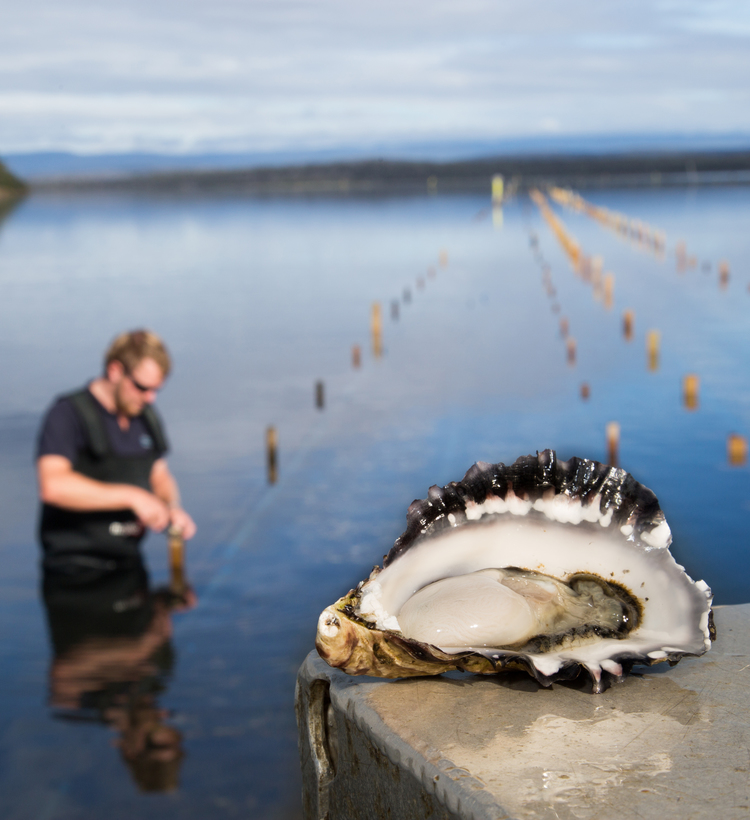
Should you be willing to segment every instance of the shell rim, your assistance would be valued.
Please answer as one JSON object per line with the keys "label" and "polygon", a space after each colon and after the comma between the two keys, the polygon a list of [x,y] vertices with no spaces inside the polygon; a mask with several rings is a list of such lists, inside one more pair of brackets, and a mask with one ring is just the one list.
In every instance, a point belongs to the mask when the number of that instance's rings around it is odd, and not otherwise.
{"label": "shell rim", "polygon": [[655,494],[624,470],[591,460],[575,457],[565,461],[558,460],[555,450],[545,449],[535,455],[521,456],[511,465],[477,462],[466,473],[461,481],[449,483],[443,487],[435,485],[429,488],[427,498],[414,500],[407,510],[407,526],[382,561],[384,569],[418,540],[437,535],[445,529],[456,526],[466,520],[466,502],[481,504],[491,495],[505,500],[509,490],[534,502],[551,490],[558,495],[580,500],[584,506],[601,496],[599,507],[602,516],[612,510],[612,523],[618,527],[632,525],[634,538],[641,540],[666,520]]}

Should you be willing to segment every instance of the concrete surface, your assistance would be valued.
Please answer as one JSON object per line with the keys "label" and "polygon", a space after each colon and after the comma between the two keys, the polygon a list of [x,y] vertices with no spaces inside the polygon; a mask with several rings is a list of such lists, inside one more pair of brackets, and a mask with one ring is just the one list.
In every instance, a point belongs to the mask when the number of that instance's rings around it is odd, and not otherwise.
{"label": "concrete surface", "polygon": [[707,656],[683,659],[677,666],[637,667],[638,673],[600,695],[591,694],[589,685],[557,684],[546,690],[521,673],[485,678],[456,675],[395,681],[349,677],[329,667],[312,651],[298,676],[297,703],[306,820],[359,820],[363,818],[431,818],[531,818],[542,820],[588,820],[592,818],[750,818],[750,604],[715,609],[718,639]]}

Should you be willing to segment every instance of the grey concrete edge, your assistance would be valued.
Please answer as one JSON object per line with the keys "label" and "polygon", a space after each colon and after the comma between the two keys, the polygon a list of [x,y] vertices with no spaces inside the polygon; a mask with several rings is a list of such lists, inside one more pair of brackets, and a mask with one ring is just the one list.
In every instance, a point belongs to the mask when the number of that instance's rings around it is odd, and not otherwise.
{"label": "grey concrete edge", "polygon": [[368,739],[372,745],[388,758],[392,763],[414,775],[428,793],[432,793],[449,811],[467,820],[510,820],[510,815],[498,805],[495,798],[486,790],[483,782],[442,756],[439,751],[425,743],[412,746],[395,735],[373,708],[367,705],[366,694],[374,688],[388,684],[381,680],[367,677],[353,678],[328,666],[315,651],[311,651],[301,666],[299,677],[309,682],[316,680],[328,680],[330,684],[330,698],[335,708],[346,715]]}

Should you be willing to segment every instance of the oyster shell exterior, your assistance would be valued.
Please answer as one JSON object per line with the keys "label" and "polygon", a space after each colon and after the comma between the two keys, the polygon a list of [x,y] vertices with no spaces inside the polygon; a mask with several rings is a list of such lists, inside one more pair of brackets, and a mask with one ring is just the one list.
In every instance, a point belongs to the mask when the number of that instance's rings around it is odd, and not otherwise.
{"label": "oyster shell exterior", "polygon": [[430,488],[427,499],[413,502],[407,513],[407,528],[369,578],[320,614],[316,646],[323,660],[351,675],[371,675],[390,678],[429,675],[455,670],[490,675],[508,669],[524,669],[543,685],[577,676],[583,668],[590,674],[596,693],[613,681],[621,681],[635,664],[675,663],[683,657],[700,655],[708,650],[714,637],[710,590],[704,581],[693,582],[668,551],[672,535],[654,494],[622,470],[585,459],[558,460],[553,450],[548,450],[520,458],[512,465],[476,463],[460,482]]}

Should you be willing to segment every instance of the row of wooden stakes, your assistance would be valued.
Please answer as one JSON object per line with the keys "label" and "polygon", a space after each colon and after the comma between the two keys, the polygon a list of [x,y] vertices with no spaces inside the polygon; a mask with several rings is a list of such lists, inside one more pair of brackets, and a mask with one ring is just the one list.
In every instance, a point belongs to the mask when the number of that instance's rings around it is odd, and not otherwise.
{"label": "row of wooden stakes", "polygon": [[575,275],[591,286],[595,301],[602,302],[607,310],[611,309],[613,305],[615,278],[614,274],[610,272],[604,273],[602,257],[598,256],[591,257],[583,253],[579,243],[569,232],[564,224],[551,209],[544,195],[536,189],[531,192],[530,196],[537,206],[546,222],[555,235],[567,256]]}
{"label": "row of wooden stakes", "polygon": [[[278,478],[278,436],[275,426],[269,425],[266,431],[266,459],[268,484],[275,484]],[[383,323],[381,305],[378,301],[371,305],[370,318],[370,327],[372,351],[374,358],[381,358],[383,351]],[[325,386],[323,380],[317,380],[314,386],[314,402],[316,409],[323,410],[325,406]],[[358,344],[353,344],[351,351],[351,361],[353,369],[359,369],[362,364],[362,347]],[[399,319],[400,313],[400,300],[391,300],[391,319],[395,321]],[[412,293],[410,287],[405,287],[401,298],[406,305],[412,301]],[[439,265],[445,268],[448,264],[448,254],[446,250],[441,250],[439,254]],[[426,282],[425,277],[419,276],[416,280],[416,286],[418,290],[424,289]],[[427,271],[427,278],[434,278],[437,272],[435,266],[430,266]]]}
{"label": "row of wooden stakes", "polygon": [[[603,301],[606,310],[612,309],[615,280],[614,273],[602,274],[603,260],[600,256],[590,257],[582,253],[579,243],[570,235],[562,221],[553,212],[543,194],[537,190],[532,190],[531,197],[568,256],[575,274],[591,285],[595,301]],[[576,363],[577,347],[575,338],[569,335],[569,326],[568,319],[564,317],[560,319],[560,332],[566,343],[567,359],[570,366]],[[632,310],[627,310],[623,316],[625,340],[631,341],[633,333],[634,314]],[[549,275],[549,267],[543,263],[543,282],[548,296],[553,298],[557,295]],[[658,366],[658,354],[650,359],[654,370]],[[560,311],[559,303],[553,302],[552,308],[555,313]],[[532,247],[537,245],[536,237],[532,235]]]}
{"label": "row of wooden stakes", "polygon": [[[731,466],[742,466],[747,463],[748,453],[748,443],[745,437],[736,433],[730,433],[727,439],[727,460]],[[699,403],[700,378],[695,374],[686,374],[682,381],[682,402],[687,410],[697,410]],[[611,422],[606,425],[605,434],[606,438],[607,462],[612,466],[619,467],[620,423]],[[531,243],[542,266],[543,273],[542,279],[547,295],[553,300],[553,312],[559,312],[560,306],[556,299],[557,293],[550,276],[549,267],[539,253],[537,237],[532,233]],[[649,330],[646,336],[646,349],[649,369],[653,371],[658,370],[661,338],[659,330]],[[575,339],[569,335],[570,325],[566,316],[559,319],[560,334],[566,342],[568,364],[575,365],[577,347]],[[635,318],[633,310],[626,310],[623,314],[623,334],[627,341],[631,341],[633,337]],[[588,401],[591,395],[591,387],[587,381],[580,384],[580,395],[583,401]]]}
{"label": "row of wooden stakes", "polygon": [[601,206],[597,206],[587,201],[578,193],[568,189],[554,187],[549,189],[549,196],[559,204],[593,219],[602,225],[615,231],[618,235],[632,239],[640,245],[654,252],[658,257],[663,258],[666,247],[666,233],[662,230],[654,228],[647,223]]}
{"label": "row of wooden stakes", "polygon": [[[577,273],[589,258],[581,254],[579,245],[567,232],[564,225],[551,210],[540,192],[532,193],[532,197],[563,247],[567,252]],[[737,433],[730,433],[727,438],[727,458],[730,465],[739,466],[746,464],[748,455],[747,438]],[[698,409],[700,380],[697,374],[686,374],[682,381],[682,403],[685,408],[692,411]],[[653,328],[646,335],[646,346],[648,369],[655,372],[659,367],[661,333]],[[616,422],[610,422],[606,429],[608,461],[612,466],[617,466],[620,434],[620,425]],[[576,363],[577,341],[569,335],[569,320],[563,316],[560,320],[560,332],[566,343],[567,359],[570,366]],[[627,342],[633,339],[635,317],[634,312],[629,309],[624,311],[622,321],[623,335]],[[543,282],[550,297],[554,297],[556,293],[546,266],[543,273]],[[581,398],[585,401],[590,398],[591,388],[587,382],[582,382],[580,389]],[[729,274],[728,263],[722,262],[720,266],[720,277],[727,282]],[[601,271],[602,263],[600,257],[594,257],[592,264],[594,270]],[[579,197],[579,202],[586,202]]]}
{"label": "row of wooden stakes", "polygon": [[[600,256],[590,257],[582,253],[579,244],[568,232],[564,224],[552,211],[543,195],[538,191],[533,191],[532,197],[545,219],[568,254],[574,271],[593,286],[595,298],[599,301],[603,299],[604,305],[608,310],[612,308],[615,279],[614,274],[608,273],[602,276],[603,260]],[[649,330],[646,336],[647,359],[649,371],[658,371],[661,335],[658,330]],[[569,336],[569,326],[567,318],[563,317],[560,321],[560,333],[566,340],[567,359],[569,364],[575,364],[577,349],[575,338]],[[623,312],[622,325],[624,339],[629,342],[633,339],[635,315],[633,310],[628,309]],[[552,286],[545,271],[545,284],[549,295]]]}
{"label": "row of wooden stakes", "polygon": [[[648,223],[588,202],[578,193],[569,189],[551,188],[549,194],[558,204],[588,216],[606,227],[614,228],[619,235],[629,236],[640,244],[654,251],[660,259],[664,259],[666,247],[666,233],[662,230],[651,227]],[[675,246],[675,256],[678,273],[697,267],[698,261],[696,255],[688,254],[685,240],[679,240]],[[728,260],[721,260],[718,265],[719,287],[725,289],[729,283],[730,269]],[[712,265],[706,261],[702,266],[705,272],[710,271]]]}

